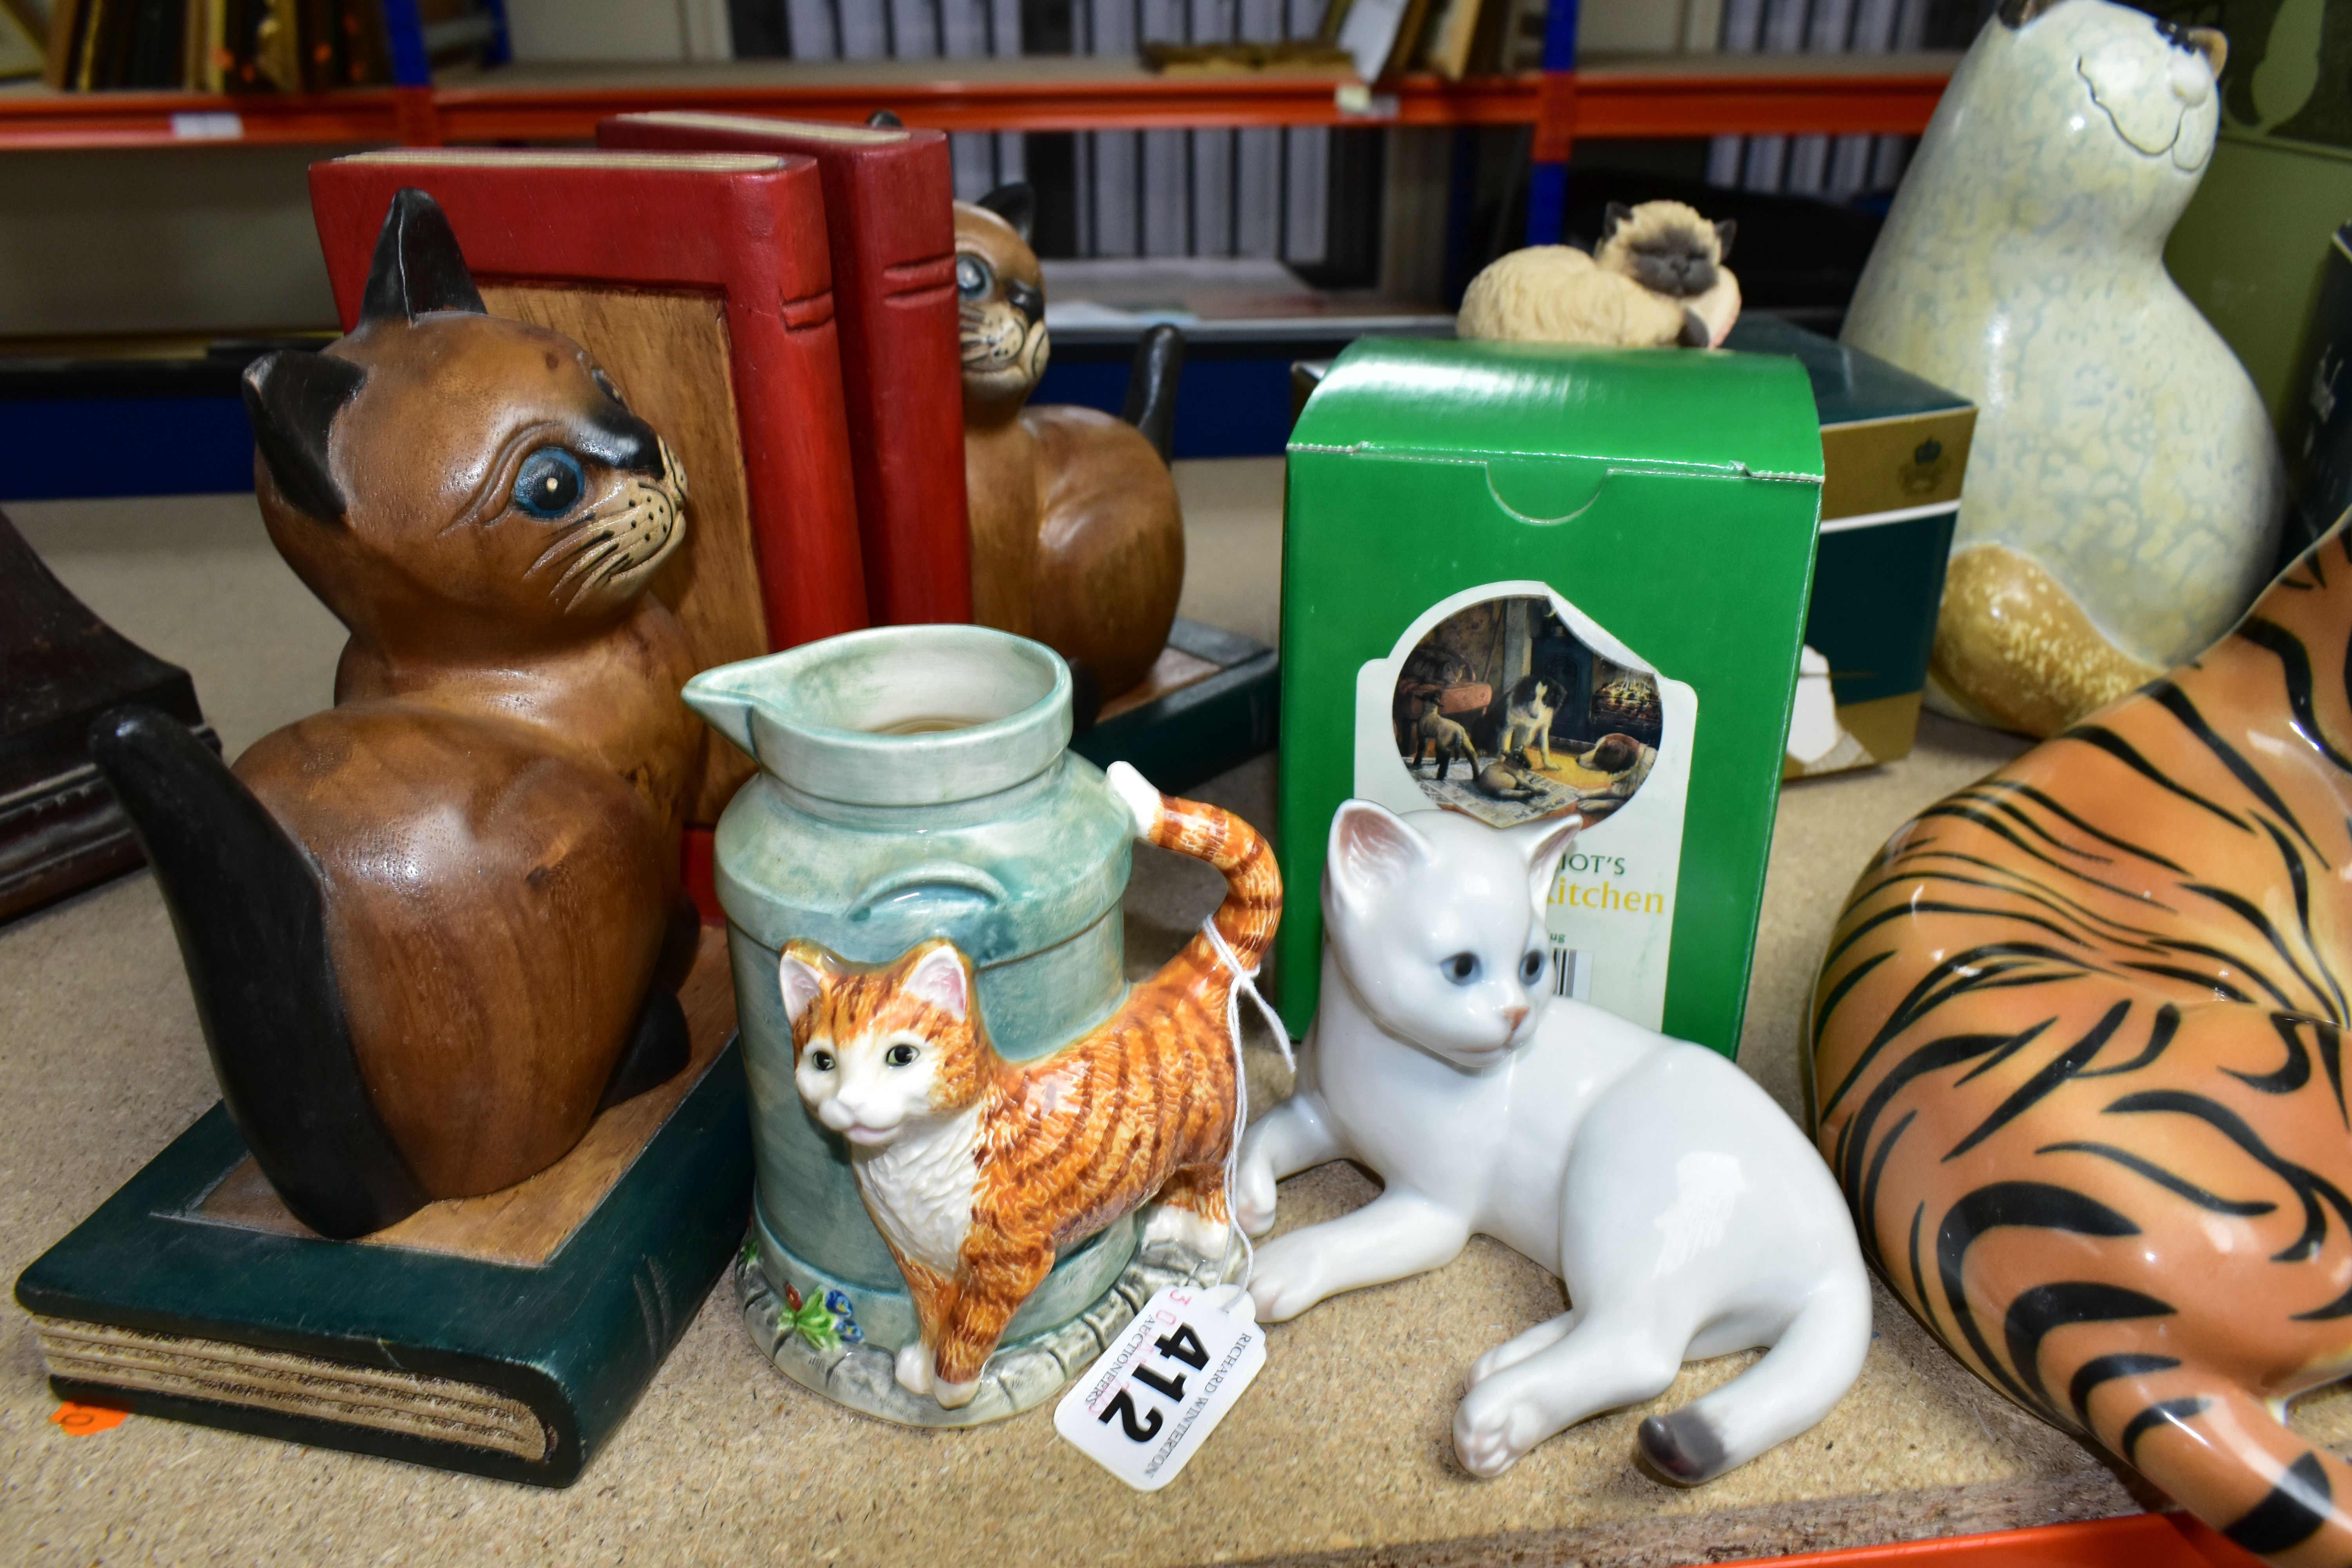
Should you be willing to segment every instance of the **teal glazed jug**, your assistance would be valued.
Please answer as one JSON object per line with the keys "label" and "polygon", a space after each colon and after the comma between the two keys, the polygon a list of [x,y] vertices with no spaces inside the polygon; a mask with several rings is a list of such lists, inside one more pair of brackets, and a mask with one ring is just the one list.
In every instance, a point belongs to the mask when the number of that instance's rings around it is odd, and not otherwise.
{"label": "teal glazed jug", "polygon": [[[931,624],[860,631],[701,673],[684,689],[684,700],[760,766],[724,812],[716,832],[716,889],[726,917],[753,1121],[756,1176],[751,1258],[737,1277],[756,1336],[772,1321],[771,1359],[795,1379],[867,1413],[919,1425],[967,1425],[1009,1414],[1053,1393],[1064,1377],[1051,1353],[962,1411],[912,1399],[891,1380],[887,1352],[918,1339],[916,1316],[898,1266],[865,1209],[845,1144],[813,1118],[795,1089],[793,1038],[777,975],[782,946],[804,938],[856,963],[885,963],[930,937],[948,937],[974,963],[980,1013],[999,1052],[1016,1061],[1045,1056],[1108,1017],[1126,997],[1121,898],[1130,871],[1132,818],[1093,764],[1071,753],[1072,680],[1063,659],[1041,644],[982,626]],[[1136,1225],[1129,1215],[1066,1255],[1009,1326],[1001,1344],[1016,1353],[1024,1339],[1052,1351],[1055,1332],[1097,1307],[1136,1259]],[[1022,1356],[999,1356],[1017,1374]]]}

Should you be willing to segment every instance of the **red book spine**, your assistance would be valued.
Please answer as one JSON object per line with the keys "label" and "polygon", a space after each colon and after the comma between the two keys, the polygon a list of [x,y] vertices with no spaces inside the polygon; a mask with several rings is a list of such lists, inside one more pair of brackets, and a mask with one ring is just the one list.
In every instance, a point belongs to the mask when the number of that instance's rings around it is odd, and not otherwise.
{"label": "red book spine", "polygon": [[786,153],[814,157],[822,174],[870,611],[877,624],[971,620],[971,607],[952,204],[952,172],[947,140],[940,132],[868,130],[734,115],[680,112],[624,115],[599,123],[600,146]]}
{"label": "red book spine", "polygon": [[446,211],[472,270],[482,279],[615,285],[714,292],[723,299],[750,510],[770,646],[782,647],[868,625],[820,176],[805,159],[710,160],[707,168],[627,166],[634,161],[586,153],[421,150],[373,154],[314,164],[310,172],[314,215],[344,329],[354,325],[377,232],[394,193],[409,185],[427,191]]}

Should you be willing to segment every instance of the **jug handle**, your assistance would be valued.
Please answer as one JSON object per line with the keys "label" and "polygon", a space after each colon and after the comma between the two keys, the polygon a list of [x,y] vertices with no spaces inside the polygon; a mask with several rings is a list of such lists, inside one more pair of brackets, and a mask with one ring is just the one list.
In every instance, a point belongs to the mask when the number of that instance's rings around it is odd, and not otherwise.
{"label": "jug handle", "polygon": [[875,880],[860,891],[846,912],[851,921],[869,919],[875,907],[887,899],[914,889],[929,887],[946,887],[978,896],[990,904],[1000,905],[1009,900],[1010,892],[997,879],[978,868],[958,862],[929,862],[901,868]]}

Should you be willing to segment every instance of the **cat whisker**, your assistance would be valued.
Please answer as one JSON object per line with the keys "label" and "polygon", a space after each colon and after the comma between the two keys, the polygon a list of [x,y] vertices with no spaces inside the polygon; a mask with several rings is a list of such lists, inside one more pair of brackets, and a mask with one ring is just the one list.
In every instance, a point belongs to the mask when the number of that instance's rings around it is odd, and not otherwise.
{"label": "cat whisker", "polygon": [[538,572],[568,556],[591,550],[613,538],[614,533],[608,528],[583,541],[581,537],[585,526],[568,531],[547,549],[526,572],[526,576]]}

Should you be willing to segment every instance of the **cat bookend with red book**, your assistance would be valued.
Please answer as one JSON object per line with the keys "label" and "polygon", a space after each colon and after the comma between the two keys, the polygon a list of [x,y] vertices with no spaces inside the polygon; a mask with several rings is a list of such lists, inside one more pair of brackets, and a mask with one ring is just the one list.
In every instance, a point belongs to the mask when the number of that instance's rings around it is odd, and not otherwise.
{"label": "cat bookend with red book", "polygon": [[[560,150],[397,149],[314,164],[310,176],[314,212],[340,312],[348,326],[360,309],[374,226],[396,189],[425,190],[446,212],[492,310],[563,331],[593,353],[642,416],[665,433],[690,478],[688,538],[656,588],[684,626],[698,669],[866,626],[868,617],[832,272],[817,167],[803,156]],[[688,879],[707,915],[716,917],[709,888],[709,828],[750,769],[728,748],[706,742],[701,784],[687,809]]]}
{"label": "cat bookend with red book", "polygon": [[560,331],[491,310],[435,199],[402,187],[373,202],[376,237],[348,300],[352,330],[322,351],[273,353],[245,373],[262,518],[285,561],[349,629],[332,707],[264,737],[229,767],[180,720],[134,700],[97,717],[89,752],[133,826],[171,913],[222,1100],[17,1280],[56,1392],[69,1399],[541,1485],[567,1485],[625,1417],[742,1238],[751,1167],[725,944],[701,926],[681,887],[679,836],[705,784],[702,733],[678,696],[710,628],[656,592],[694,557],[689,489],[727,476],[693,472],[599,357]]}
{"label": "cat bookend with red book", "polygon": [[1274,745],[1275,653],[1245,637],[1175,616],[1185,568],[1181,509],[1168,468],[1183,343],[1172,327],[1155,328],[1140,346],[1122,419],[1072,405],[1024,406],[1048,363],[1043,279],[1027,232],[1034,205],[1026,184],[1007,185],[979,204],[956,204],[946,136],[889,121],[858,126],[739,114],[679,111],[618,115],[598,125],[604,147],[786,153],[815,159],[823,176],[870,605],[876,625],[968,619],[1042,640],[1071,661],[1079,678],[1076,751],[1102,766],[1124,759],[1173,788],[1190,787]]}

